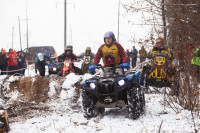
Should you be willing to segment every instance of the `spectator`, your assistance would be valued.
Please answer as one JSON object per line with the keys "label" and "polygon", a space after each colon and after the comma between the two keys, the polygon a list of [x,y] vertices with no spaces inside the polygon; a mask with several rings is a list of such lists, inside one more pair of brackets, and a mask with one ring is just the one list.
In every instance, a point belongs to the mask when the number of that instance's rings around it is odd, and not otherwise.
{"label": "spectator", "polygon": [[16,53],[13,53],[13,49],[9,49],[8,58],[9,58],[8,63],[8,70],[12,72],[7,73],[10,75],[18,74],[18,71],[15,70],[18,70],[17,58],[16,55],[17,57]]}
{"label": "spectator", "polygon": [[[1,51],[0,54],[0,70],[3,71],[4,69],[5,64],[4,63],[4,57]],[[1,75],[3,75],[2,71],[0,74]]]}
{"label": "spectator", "polygon": [[147,53],[144,47],[145,46],[142,46],[140,52],[139,50],[140,58],[140,63],[144,62],[145,61],[147,57]]}
{"label": "spectator", "polygon": [[24,75],[26,66],[26,63],[25,58],[22,52],[20,50],[18,53],[18,59],[17,60],[19,69],[23,69],[18,72],[22,75]]}
{"label": "spectator", "polygon": [[4,61],[3,59],[4,67],[3,65],[2,71],[5,71],[0,74],[5,75],[7,74],[6,70],[7,72],[7,63],[8,65],[7,61],[8,63],[8,57],[5,49],[2,49],[1,54],[2,52],[3,56]]}
{"label": "spectator", "polygon": [[128,55],[131,59],[132,63],[132,68],[136,67],[137,57],[138,52],[135,48],[135,47],[134,45],[132,51],[128,53]]}

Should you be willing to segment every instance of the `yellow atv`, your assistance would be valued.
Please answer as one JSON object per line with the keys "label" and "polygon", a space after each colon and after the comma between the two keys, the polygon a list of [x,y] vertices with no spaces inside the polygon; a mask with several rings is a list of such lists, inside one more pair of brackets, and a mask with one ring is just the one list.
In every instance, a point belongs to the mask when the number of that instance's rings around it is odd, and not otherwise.
{"label": "yellow atv", "polygon": [[168,57],[167,59],[166,55],[160,53],[158,54],[153,55],[153,59],[150,63],[145,65],[143,68],[143,70],[141,76],[141,85],[145,87],[149,86],[158,87],[171,87],[174,91],[174,87],[178,87],[179,88],[178,82],[175,81],[176,69],[173,67],[169,67],[168,61],[169,63]]}
{"label": "yellow atv", "polygon": [[7,110],[0,110],[0,133],[8,133],[9,129],[8,116]]}

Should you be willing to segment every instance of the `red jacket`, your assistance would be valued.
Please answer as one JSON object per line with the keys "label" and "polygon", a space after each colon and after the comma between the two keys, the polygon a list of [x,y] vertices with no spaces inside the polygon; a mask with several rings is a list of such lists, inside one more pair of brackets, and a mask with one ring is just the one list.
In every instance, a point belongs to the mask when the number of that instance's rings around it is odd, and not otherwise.
{"label": "red jacket", "polygon": [[[115,42],[113,45],[116,45],[118,52],[119,55],[121,59],[119,59],[123,62],[128,62],[128,59],[125,53],[124,49],[120,44]],[[104,46],[107,44],[104,44],[100,46],[100,48],[99,48],[97,53],[94,58],[93,63],[94,64],[98,64],[99,63],[101,58],[105,56],[102,54],[106,54],[102,52],[102,49],[107,46]]]}
{"label": "red jacket", "polygon": [[9,58],[8,63],[8,67],[16,65],[18,65],[17,61],[17,57],[16,54],[10,53],[8,54]]}

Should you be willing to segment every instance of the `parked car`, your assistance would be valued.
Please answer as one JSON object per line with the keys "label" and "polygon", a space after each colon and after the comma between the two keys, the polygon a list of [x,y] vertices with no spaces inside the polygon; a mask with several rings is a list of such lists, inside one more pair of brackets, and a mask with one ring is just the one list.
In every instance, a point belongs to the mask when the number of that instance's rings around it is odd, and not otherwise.
{"label": "parked car", "polygon": [[31,47],[24,49],[24,50],[23,52],[28,63],[29,64],[31,64],[35,62],[35,58],[37,57],[38,53],[42,53],[47,55],[48,56],[52,59],[54,60],[57,55],[55,49],[51,46],[33,46],[35,47]]}

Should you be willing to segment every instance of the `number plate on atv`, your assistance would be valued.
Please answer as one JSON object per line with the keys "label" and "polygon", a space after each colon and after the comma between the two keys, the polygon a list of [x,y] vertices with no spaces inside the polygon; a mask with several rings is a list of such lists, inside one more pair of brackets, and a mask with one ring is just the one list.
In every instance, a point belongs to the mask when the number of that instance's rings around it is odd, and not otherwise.
{"label": "number plate on atv", "polygon": [[157,57],[156,61],[157,60],[158,61],[162,61],[163,59],[163,57]]}

